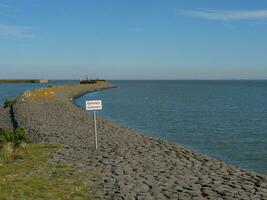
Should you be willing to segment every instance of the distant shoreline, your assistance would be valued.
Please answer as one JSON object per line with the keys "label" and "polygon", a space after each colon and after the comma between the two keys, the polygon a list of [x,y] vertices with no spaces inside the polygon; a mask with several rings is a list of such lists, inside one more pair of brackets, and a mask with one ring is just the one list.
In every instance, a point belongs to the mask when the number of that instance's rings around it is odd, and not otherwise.
{"label": "distant shoreline", "polygon": [[[191,81],[195,81],[199,82],[212,81],[216,82],[229,81],[237,82],[242,81],[256,82],[267,81],[267,79],[110,79],[106,81],[186,81],[184,82]],[[52,83],[56,81],[75,81],[79,82],[79,80],[77,79],[0,79],[0,83],[40,83],[40,81],[45,81],[52,82]]]}
{"label": "distant shoreline", "polygon": [[48,80],[40,79],[0,79],[0,83],[48,83]]}

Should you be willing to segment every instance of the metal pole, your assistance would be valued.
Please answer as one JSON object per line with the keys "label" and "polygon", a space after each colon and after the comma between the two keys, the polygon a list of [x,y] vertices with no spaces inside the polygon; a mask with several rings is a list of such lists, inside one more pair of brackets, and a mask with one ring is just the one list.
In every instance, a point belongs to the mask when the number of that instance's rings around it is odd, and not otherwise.
{"label": "metal pole", "polygon": [[96,112],[94,109],[93,114],[94,112],[93,116],[94,114],[94,131],[95,145],[95,149],[99,148],[98,147],[97,140],[97,132],[96,119]]}

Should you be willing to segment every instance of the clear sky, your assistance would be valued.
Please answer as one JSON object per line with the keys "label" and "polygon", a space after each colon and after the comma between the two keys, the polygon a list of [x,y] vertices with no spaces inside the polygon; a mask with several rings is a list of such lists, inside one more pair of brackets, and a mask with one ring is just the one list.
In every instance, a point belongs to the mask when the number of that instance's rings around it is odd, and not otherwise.
{"label": "clear sky", "polygon": [[0,0],[0,78],[37,78],[60,79],[76,79],[85,74],[93,78],[118,79],[267,79],[267,0],[159,0]]}

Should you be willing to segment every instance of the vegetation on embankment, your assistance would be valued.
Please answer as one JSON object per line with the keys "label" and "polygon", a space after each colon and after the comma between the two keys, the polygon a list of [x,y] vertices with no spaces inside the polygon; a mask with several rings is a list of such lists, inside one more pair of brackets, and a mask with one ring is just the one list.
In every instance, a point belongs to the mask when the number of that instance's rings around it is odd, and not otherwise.
{"label": "vegetation on embankment", "polygon": [[0,129],[0,164],[5,164],[11,162],[16,159],[19,158],[21,158],[22,154],[23,154],[24,148],[27,144],[30,141],[25,132],[23,129],[19,129],[13,132],[14,131],[3,130],[5,129]]}
{"label": "vegetation on embankment", "polygon": [[83,174],[73,174],[73,165],[62,163],[56,164],[52,164],[49,160],[60,147],[56,145],[42,144],[30,144],[26,133],[22,128],[13,132],[1,129],[0,130],[0,199],[47,199],[91,199],[89,195],[89,186],[82,181],[82,180],[90,175]]}
{"label": "vegetation on embankment", "polygon": [[63,163],[55,164],[50,163],[49,160],[58,149],[60,146],[44,144],[29,144],[24,148],[24,152],[20,159],[18,159],[8,164],[4,164],[0,165],[0,199],[4,199],[8,200],[15,199],[83,199],[91,199],[88,193],[89,191],[89,186],[82,181],[84,177],[89,177],[83,174],[72,174],[72,165]]}
{"label": "vegetation on embankment", "polygon": [[15,99],[10,99],[12,100],[6,99],[5,100],[3,106],[5,108],[6,108],[15,104],[17,100]]}

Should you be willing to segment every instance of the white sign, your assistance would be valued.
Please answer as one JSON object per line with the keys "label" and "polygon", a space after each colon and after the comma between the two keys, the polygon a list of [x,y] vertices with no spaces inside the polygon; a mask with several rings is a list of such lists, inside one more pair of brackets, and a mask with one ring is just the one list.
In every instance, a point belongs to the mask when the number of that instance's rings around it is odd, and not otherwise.
{"label": "white sign", "polygon": [[102,110],[102,101],[100,100],[94,100],[90,101],[86,101],[86,110],[93,111],[98,110]]}

